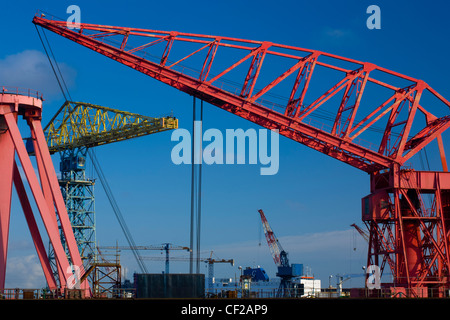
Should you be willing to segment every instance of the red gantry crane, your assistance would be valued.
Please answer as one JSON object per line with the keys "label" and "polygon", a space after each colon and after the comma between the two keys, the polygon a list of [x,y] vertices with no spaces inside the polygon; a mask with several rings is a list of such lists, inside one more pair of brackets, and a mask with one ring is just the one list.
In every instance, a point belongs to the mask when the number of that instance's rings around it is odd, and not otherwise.
{"label": "red gantry crane", "polygon": [[[413,297],[424,291],[435,296],[443,296],[450,285],[449,229],[450,201],[450,175],[447,170],[442,134],[450,125],[449,102],[425,82],[372,64],[319,51],[262,41],[245,40],[227,37],[81,23],[79,29],[70,30],[65,22],[37,14],[32,21],[36,24],[184,92],[266,128],[276,130],[282,135],[370,174],[370,194],[362,200],[362,217],[370,234],[367,264],[379,266],[382,273],[387,265],[393,277],[392,288],[400,288]],[[406,162],[434,140],[442,163],[442,171],[418,171],[405,167]],[[319,118],[329,120],[333,125],[327,126],[319,122]],[[422,201],[426,194],[432,201]]]}

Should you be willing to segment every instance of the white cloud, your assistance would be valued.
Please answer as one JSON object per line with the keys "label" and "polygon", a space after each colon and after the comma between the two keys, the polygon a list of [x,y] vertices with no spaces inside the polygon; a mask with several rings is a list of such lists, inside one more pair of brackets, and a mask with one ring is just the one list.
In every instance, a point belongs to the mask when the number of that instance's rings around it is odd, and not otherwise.
{"label": "white cloud", "polygon": [[32,255],[8,257],[7,262],[6,275],[6,279],[5,288],[28,288],[39,289],[45,286],[45,280],[41,265],[37,256],[32,254]]}
{"label": "white cloud", "polygon": [[[53,96],[57,95],[61,95],[59,86],[46,55],[40,51],[36,50],[26,50],[15,54],[7,56],[0,60],[0,77],[2,86],[17,87],[34,90],[36,90],[43,94],[44,99],[49,99]],[[76,76],[76,71],[64,63],[59,62],[58,64],[66,84],[69,88],[74,85]]]}

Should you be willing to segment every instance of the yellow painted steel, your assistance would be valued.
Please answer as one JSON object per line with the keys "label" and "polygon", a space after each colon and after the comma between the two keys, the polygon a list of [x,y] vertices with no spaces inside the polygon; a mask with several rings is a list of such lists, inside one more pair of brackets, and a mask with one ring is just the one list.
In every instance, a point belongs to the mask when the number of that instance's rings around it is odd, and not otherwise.
{"label": "yellow painted steel", "polygon": [[76,102],[66,101],[49,123],[44,130],[46,133],[48,146],[51,153],[58,152],[67,149],[71,149],[79,147],[92,147],[142,136],[164,131],[178,128],[178,119],[172,116],[155,118],[105,107],[82,102]]}

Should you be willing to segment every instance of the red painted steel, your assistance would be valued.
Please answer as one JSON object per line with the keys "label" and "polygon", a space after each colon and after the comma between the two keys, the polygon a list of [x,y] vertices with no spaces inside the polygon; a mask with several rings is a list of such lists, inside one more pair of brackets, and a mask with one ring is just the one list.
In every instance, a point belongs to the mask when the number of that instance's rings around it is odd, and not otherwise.
{"label": "red painted steel", "polygon": [[1,266],[6,266],[8,242],[11,201],[13,177],[14,151],[14,145],[9,135],[1,133],[8,129],[4,119],[0,119],[0,197],[0,274],[0,289],[4,288],[5,280],[5,270]]}
{"label": "red painted steel", "polygon": [[[34,244],[50,289],[54,290],[59,289],[72,288],[73,282],[72,269],[71,264],[82,267],[81,260],[65,206],[61,202],[62,196],[56,180],[56,175],[40,123],[42,107],[42,98],[4,89],[0,96],[0,172],[2,176],[0,183],[0,214],[2,234],[0,245],[2,255],[0,259],[0,291],[4,289],[5,283],[6,262],[8,241],[11,192],[13,181],[16,188]],[[23,179],[27,181],[48,235],[55,250],[56,259],[59,266],[59,283],[54,279],[41,237],[32,210],[24,185]],[[35,148],[41,185],[39,181],[27,151],[17,124],[19,114],[26,120],[31,132]],[[70,256],[70,262],[61,242],[58,220],[64,233],[65,241],[69,248]],[[18,168],[18,164],[14,158],[16,152],[26,178],[21,176]],[[80,287],[85,290],[86,297],[90,295],[88,282],[84,281]]]}
{"label": "red painted steel", "polygon": [[[48,286],[50,290],[57,290],[57,283],[54,277],[49,261],[47,257],[46,250],[43,242],[35,219],[32,210],[22,179],[21,179],[19,170],[16,163],[14,163],[14,183],[21,205],[23,209],[28,226],[36,249],[38,257],[40,261]],[[4,289],[4,286],[0,287]]]}
{"label": "red painted steel", "polygon": [[[427,108],[420,103],[424,90],[441,102],[440,109],[445,111],[450,107],[450,103],[424,82],[375,65],[318,51],[266,42],[196,34],[99,25],[81,23],[79,31],[67,29],[66,22],[35,16],[32,22],[176,88],[269,129],[278,129],[281,134],[323,153],[370,173],[397,164],[401,165],[434,139],[440,139],[441,135],[450,125],[450,116],[436,116]],[[318,67],[341,74],[334,85],[325,87],[324,93],[312,92],[309,105],[305,101]],[[276,73],[268,84],[257,89],[256,85],[269,57],[282,59],[289,67],[280,73]],[[327,130],[311,117],[320,116],[325,103],[338,98],[338,106],[330,115],[334,124]],[[385,100],[368,109],[360,108],[365,96],[377,95],[378,91],[368,90],[367,83],[390,92]],[[360,138],[382,121],[387,121],[378,143],[371,141],[371,147],[364,146]],[[239,81],[244,85],[229,89],[223,77],[240,68],[246,69]],[[270,93],[277,88],[284,89],[286,99],[285,104],[276,103]],[[212,67],[222,50],[227,50],[217,66],[216,74],[212,75]],[[195,71],[181,64],[197,57],[195,63],[199,71]],[[184,45],[189,45],[191,49],[176,51]],[[392,84],[378,79],[393,78]],[[243,56],[238,61],[234,60],[234,56]],[[267,63],[269,68],[281,68]],[[444,166],[445,156],[442,150],[441,154]],[[204,58],[199,57],[200,53],[207,54]],[[341,99],[337,96],[340,92],[344,93]],[[234,55],[227,54],[233,48]],[[163,50],[159,45],[166,43]],[[421,124],[419,118],[426,118]],[[413,123],[417,128],[412,132]],[[402,87],[396,83],[406,83]]]}
{"label": "red painted steel", "polygon": [[[427,295],[434,296],[444,296],[448,295],[450,260],[449,254],[450,232],[450,172],[440,172],[405,170],[394,170],[371,176],[371,188],[372,194],[363,199],[363,214],[362,218],[370,232],[368,259],[368,265],[378,265],[382,269],[388,264],[393,276],[395,285],[410,288],[426,288]],[[410,290],[414,295],[425,291],[422,290]]]}
{"label": "red painted steel", "polygon": [[[363,218],[370,231],[368,263],[380,266],[382,271],[388,264],[394,277],[394,285],[410,288],[414,296],[421,288],[436,289],[441,297],[450,285],[449,232],[450,204],[447,165],[441,134],[450,127],[449,102],[425,82],[375,65],[318,51],[266,42],[206,35],[100,25],[82,23],[79,30],[69,30],[65,22],[37,15],[33,19],[34,23],[171,86],[266,128],[279,130],[280,134],[371,174],[371,194],[363,200]],[[443,172],[416,172],[401,167],[434,139],[438,143]],[[331,120],[331,127],[318,122],[319,117]],[[424,197],[432,197],[430,206],[425,205]],[[240,85],[224,79],[229,76]],[[184,66],[189,62],[196,70]],[[363,138],[370,141],[367,145]]]}

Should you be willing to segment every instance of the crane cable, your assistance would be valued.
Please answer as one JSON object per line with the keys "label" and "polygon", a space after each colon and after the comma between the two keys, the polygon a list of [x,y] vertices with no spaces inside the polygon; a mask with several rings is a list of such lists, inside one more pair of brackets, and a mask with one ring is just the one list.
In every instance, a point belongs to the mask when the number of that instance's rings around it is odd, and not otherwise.
{"label": "crane cable", "polygon": [[[117,219],[129,245],[132,249],[133,254],[140,268],[142,273],[148,273],[147,269],[141,258],[139,251],[135,249],[136,245],[131,233],[128,228],[118,205],[106,179],[97,158],[89,147],[87,151],[92,162],[95,170],[100,179],[101,183]],[[43,34],[58,71],[57,73],[54,66],[41,35],[36,25],[35,26],[36,30],[57,81],[66,102],[67,101],[73,101],[71,97],[65,81],[51,47],[44,30],[42,29]],[[68,94],[70,100],[66,99]],[[76,127],[80,125],[76,123]],[[63,86],[64,84],[65,92]],[[70,102],[69,107],[70,109]]]}

